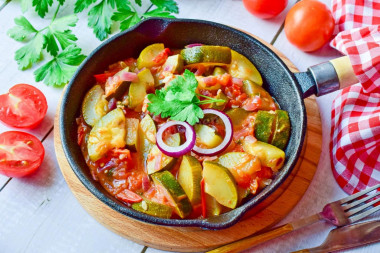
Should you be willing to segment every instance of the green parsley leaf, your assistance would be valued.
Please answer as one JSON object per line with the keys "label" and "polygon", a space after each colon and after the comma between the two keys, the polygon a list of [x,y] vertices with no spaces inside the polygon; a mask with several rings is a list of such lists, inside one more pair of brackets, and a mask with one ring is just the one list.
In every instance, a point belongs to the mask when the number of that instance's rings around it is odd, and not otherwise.
{"label": "green parsley leaf", "polygon": [[14,21],[17,26],[14,27],[8,30],[7,34],[12,38],[17,41],[21,41],[25,40],[28,36],[32,34],[36,34],[38,32],[24,16],[20,16],[20,17],[14,19]]}
{"label": "green parsley leaf", "polygon": [[175,16],[171,15],[171,13],[160,8],[157,8],[155,9],[144,14],[143,13],[143,17],[160,17],[171,18],[175,18]]}
{"label": "green parsley leaf", "polygon": [[75,6],[74,11],[76,13],[82,12],[85,8],[86,9],[92,4],[96,2],[98,0],[78,0],[75,2]]}
{"label": "green parsley leaf", "polygon": [[200,101],[195,91],[198,85],[197,81],[194,74],[186,69],[183,76],[178,76],[165,88],[155,91],[155,94],[148,94],[147,98],[150,102],[148,105],[148,110],[155,115],[160,115],[164,118],[169,117],[173,120],[186,121],[192,125],[200,121],[198,120],[204,116],[202,109],[198,105],[215,102],[224,102],[224,100],[210,98],[202,95],[202,96],[209,99]]}
{"label": "green parsley leaf", "polygon": [[103,0],[98,4],[96,5],[89,11],[88,16],[89,16],[88,21],[88,26],[94,29],[94,33],[99,40],[103,40],[106,39],[111,32],[111,28],[112,22],[111,18],[114,10],[115,4],[114,0]]}
{"label": "green parsley leaf", "polygon": [[21,0],[21,5],[22,13],[25,13],[32,5],[32,0]]}
{"label": "green parsley leaf", "polygon": [[151,0],[152,4],[156,6],[160,9],[165,10],[169,12],[178,14],[179,12],[178,6],[176,2],[173,0]]}
{"label": "green parsley leaf", "polygon": [[142,1],[140,0],[135,0],[135,3],[141,7],[142,5]]}
{"label": "green parsley leaf", "polygon": [[32,3],[33,6],[35,6],[35,10],[40,17],[43,18],[46,14],[47,13],[50,6],[52,6],[53,0],[33,0]]}
{"label": "green parsley leaf", "polygon": [[15,60],[16,60],[19,67],[19,69],[24,70],[31,67],[32,64],[40,60],[41,59],[41,55],[44,43],[44,37],[42,33],[38,32],[37,32],[33,39],[30,41],[24,46],[19,49],[15,52]]}
{"label": "green parsley leaf", "polygon": [[118,8],[118,11],[114,13],[113,17],[112,15],[112,20],[116,21],[120,21],[120,29],[121,31],[125,30],[138,23],[141,19],[138,14],[138,13],[133,10],[128,6],[124,6],[126,7]]}
{"label": "green parsley leaf", "polygon": [[64,49],[75,42],[77,38],[70,29],[70,27],[74,27],[77,23],[78,19],[76,15],[70,15],[54,20],[48,27],[48,31],[45,35],[46,42],[44,46],[46,49],[52,56],[56,56],[59,50],[57,42],[58,41],[62,49]]}
{"label": "green parsley leaf", "polygon": [[76,46],[72,44],[67,47],[50,61],[44,65],[39,68],[34,72],[35,76],[35,80],[38,82],[43,80],[46,85],[53,86],[61,86],[67,83],[72,77],[78,66],[87,56],[81,54],[81,49]]}

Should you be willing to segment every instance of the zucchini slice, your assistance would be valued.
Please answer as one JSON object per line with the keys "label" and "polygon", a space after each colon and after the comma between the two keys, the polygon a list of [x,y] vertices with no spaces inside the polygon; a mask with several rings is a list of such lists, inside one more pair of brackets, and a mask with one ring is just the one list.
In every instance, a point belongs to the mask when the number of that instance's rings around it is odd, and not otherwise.
{"label": "zucchini slice", "polygon": [[181,186],[172,174],[168,171],[164,171],[162,172],[158,172],[151,175],[156,187],[167,197],[169,201],[173,206],[176,213],[182,218],[184,218],[189,215],[192,210],[191,204],[185,192]]}

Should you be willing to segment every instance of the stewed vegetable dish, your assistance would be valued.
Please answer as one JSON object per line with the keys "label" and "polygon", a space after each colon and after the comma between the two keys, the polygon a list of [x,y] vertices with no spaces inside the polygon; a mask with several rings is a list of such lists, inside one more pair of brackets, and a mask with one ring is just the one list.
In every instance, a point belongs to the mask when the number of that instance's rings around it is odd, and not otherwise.
{"label": "stewed vegetable dish", "polygon": [[288,113],[280,109],[272,97],[262,86],[263,82],[260,74],[256,68],[246,57],[227,47],[210,45],[192,44],[182,49],[166,48],[163,43],[151,44],[143,50],[137,59],[131,58],[111,64],[104,72],[94,76],[94,84],[85,96],[80,115],[77,119],[78,129],[78,143],[93,177],[115,198],[136,210],[154,216],[164,218],[205,218],[221,214],[239,206],[270,184],[273,178],[282,167],[285,160],[285,150],[290,134],[290,125]]}

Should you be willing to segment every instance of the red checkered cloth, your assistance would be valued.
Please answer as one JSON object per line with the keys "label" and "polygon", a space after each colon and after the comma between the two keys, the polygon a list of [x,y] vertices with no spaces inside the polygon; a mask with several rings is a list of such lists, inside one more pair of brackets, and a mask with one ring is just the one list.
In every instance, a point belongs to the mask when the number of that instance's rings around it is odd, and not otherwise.
{"label": "red checkered cloth", "polygon": [[330,151],[333,173],[338,183],[343,190],[350,194],[380,183],[380,0],[334,0],[332,9],[336,24],[336,30],[337,34],[330,45],[349,57],[356,75],[361,83],[344,89],[338,95],[333,101],[331,131]]}

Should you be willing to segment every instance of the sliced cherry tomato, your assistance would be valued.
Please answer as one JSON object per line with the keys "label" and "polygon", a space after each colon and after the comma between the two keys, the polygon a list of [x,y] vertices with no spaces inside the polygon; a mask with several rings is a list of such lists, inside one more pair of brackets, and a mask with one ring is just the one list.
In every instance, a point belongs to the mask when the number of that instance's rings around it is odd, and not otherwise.
{"label": "sliced cherry tomato", "polygon": [[284,27],[286,36],[290,42],[300,49],[306,52],[314,51],[320,48],[329,41],[333,33],[335,23],[331,12],[325,4],[316,0],[302,0],[294,5],[287,14]]}
{"label": "sliced cherry tomato", "polygon": [[265,19],[271,18],[276,16],[282,12],[285,8],[287,6],[288,0],[243,0],[244,5],[247,10],[254,15],[260,18]]}
{"label": "sliced cherry tomato", "polygon": [[6,176],[11,177],[22,177],[30,174],[37,170],[40,166],[43,160],[45,152],[44,148],[42,144],[39,139],[32,135],[27,133],[16,131],[9,131],[0,134],[0,173]]}
{"label": "sliced cherry tomato", "polygon": [[140,202],[142,201],[142,197],[135,193],[127,189],[124,189],[124,190],[117,194],[116,197],[121,200],[128,203],[135,203]]}
{"label": "sliced cherry tomato", "polygon": [[24,128],[31,129],[36,127],[43,119],[46,114],[48,107],[46,99],[43,93],[39,90],[33,86],[26,84],[17,84],[10,89],[9,93],[0,95],[0,120],[7,125],[18,128]]}

